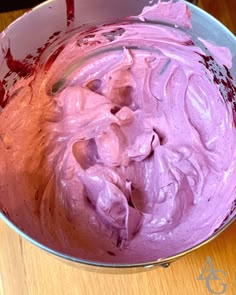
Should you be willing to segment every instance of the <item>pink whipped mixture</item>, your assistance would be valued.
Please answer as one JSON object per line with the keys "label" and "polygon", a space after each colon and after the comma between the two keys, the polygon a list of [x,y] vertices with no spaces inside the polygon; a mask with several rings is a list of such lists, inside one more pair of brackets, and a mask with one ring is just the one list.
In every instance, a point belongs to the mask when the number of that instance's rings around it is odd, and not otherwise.
{"label": "pink whipped mixture", "polygon": [[[59,56],[49,65],[38,65],[31,77],[19,79],[9,92],[11,99],[0,114],[0,203],[5,205],[10,219],[23,230],[39,241],[55,249],[80,258],[96,261],[124,263],[148,261],[175,254],[193,246],[207,238],[219,227],[229,212],[234,199],[236,172],[236,135],[231,107],[224,100],[211,72],[203,64],[204,52],[192,43],[189,36],[177,27],[190,27],[190,14],[185,4],[167,2],[144,10],[140,18],[142,22],[113,24],[76,34],[61,46]],[[230,52],[224,47],[217,51],[216,45],[205,43],[210,51],[217,52],[216,60],[222,65],[231,66]],[[176,27],[171,27],[143,22],[146,18],[155,18],[175,23]]]}

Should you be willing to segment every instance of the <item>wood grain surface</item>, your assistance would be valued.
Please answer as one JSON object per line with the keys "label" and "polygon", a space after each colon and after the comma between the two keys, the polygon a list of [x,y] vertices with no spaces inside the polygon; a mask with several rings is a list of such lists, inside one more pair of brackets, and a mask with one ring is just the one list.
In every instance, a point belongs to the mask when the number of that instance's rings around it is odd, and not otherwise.
{"label": "wood grain surface", "polygon": [[199,0],[199,7],[200,7],[212,15],[216,18],[221,22],[235,34],[236,34],[236,0]]}
{"label": "wood grain surface", "polygon": [[[197,280],[206,261],[207,257],[210,257],[215,269],[225,271],[226,277],[221,273],[217,273],[219,280],[214,280],[210,281],[210,286],[214,292],[221,292],[223,289],[222,283],[226,283],[226,291],[221,294],[232,295],[236,295],[236,224],[235,222],[217,238],[208,244],[175,262],[168,269],[157,268],[144,273],[132,274],[121,274],[117,275],[93,273],[69,266],[44,252],[23,239],[10,229],[1,221],[0,224],[0,295],[94,295],[98,294],[107,295],[123,295],[127,294],[158,295],[190,295],[215,294],[207,289],[205,280]],[[200,6],[211,13],[228,27],[232,32],[236,33],[236,0],[201,0],[199,4]],[[25,11],[18,11],[2,14],[0,14],[0,31],[4,28]]]}

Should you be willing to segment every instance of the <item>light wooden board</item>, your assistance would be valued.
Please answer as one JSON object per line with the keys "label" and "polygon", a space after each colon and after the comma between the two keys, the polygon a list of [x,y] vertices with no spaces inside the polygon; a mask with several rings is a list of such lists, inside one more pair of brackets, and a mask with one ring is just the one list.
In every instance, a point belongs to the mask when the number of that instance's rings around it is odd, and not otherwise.
{"label": "light wooden board", "polygon": [[203,268],[208,256],[211,258],[214,269],[226,271],[226,277],[217,273],[222,281],[211,281],[211,286],[214,291],[221,291],[220,283],[227,283],[226,295],[235,295],[236,285],[236,259],[235,246],[236,222],[217,238],[205,246],[171,264],[169,268],[165,269],[159,268],[142,273],[134,274],[118,274],[120,275],[95,273],[86,271],[67,265],[25,241],[0,221],[0,291],[2,289],[2,295],[101,295],[163,295],[202,295],[213,294],[207,290],[205,281],[197,280]]}
{"label": "light wooden board", "polygon": [[[158,268],[144,273],[115,275],[95,273],[91,273],[65,264],[37,248],[24,240],[9,228],[2,222],[0,222],[0,295],[95,295],[99,294],[106,295],[142,295],[181,295],[200,295],[214,294],[206,288],[206,281],[197,280],[206,261],[207,257],[210,257],[215,269],[225,271],[226,277],[220,273],[216,274],[221,280],[218,281],[214,280],[209,283],[213,291],[220,292],[222,289],[221,283],[227,283],[226,292],[222,293],[228,295],[236,295],[236,223],[232,224],[228,229],[217,238],[205,246],[173,263],[168,269]],[[211,12],[232,30],[236,34],[236,0],[201,0],[200,5],[205,9]],[[0,14],[0,31],[18,16],[24,12],[22,11]]]}

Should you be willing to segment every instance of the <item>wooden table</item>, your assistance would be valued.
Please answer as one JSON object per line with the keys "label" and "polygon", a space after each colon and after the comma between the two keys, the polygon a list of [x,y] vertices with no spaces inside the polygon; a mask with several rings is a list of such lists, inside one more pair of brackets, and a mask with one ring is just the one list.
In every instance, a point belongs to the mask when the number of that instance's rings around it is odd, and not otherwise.
{"label": "wooden table", "polygon": [[[236,223],[234,223],[222,234],[217,238],[205,246],[179,260],[174,263],[167,269],[158,268],[144,273],[111,275],[106,274],[92,273],[69,266],[40,250],[24,240],[9,228],[2,222],[0,222],[0,295],[95,295],[99,294],[106,295],[123,295],[128,294],[157,295],[161,294],[166,295],[189,295],[214,294],[207,289],[206,280],[197,280],[205,264],[207,257],[210,257],[215,270],[221,270],[226,273],[226,277],[221,273],[216,273],[221,281],[214,280],[210,282],[210,286],[214,292],[223,290],[220,283],[227,283],[226,292],[221,294],[234,295],[236,291]],[[214,14],[219,19],[236,34],[236,19],[235,15],[236,7],[236,0],[201,0],[200,6]],[[18,16],[24,12],[22,11],[0,14],[0,31]]]}

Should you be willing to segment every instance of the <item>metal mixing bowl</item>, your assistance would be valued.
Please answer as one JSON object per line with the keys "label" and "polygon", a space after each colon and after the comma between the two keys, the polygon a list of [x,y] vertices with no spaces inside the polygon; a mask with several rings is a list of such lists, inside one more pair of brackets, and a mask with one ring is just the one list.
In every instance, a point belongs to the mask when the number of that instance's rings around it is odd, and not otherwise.
{"label": "metal mixing bowl", "polygon": [[[22,60],[29,54],[34,55],[39,47],[46,43],[49,37],[54,33],[60,31],[64,32],[67,30],[66,19],[66,0],[50,0],[38,6],[25,14],[13,23],[0,35],[1,39],[0,43],[2,48],[6,48],[10,45],[14,59]],[[219,228],[207,239],[195,246],[173,256],[157,260],[144,263],[130,264],[120,264],[98,263],[91,261],[86,261],[76,257],[72,257],[58,252],[50,248],[47,244],[32,237],[29,230],[26,227],[23,232],[20,222],[16,222],[12,208],[13,199],[5,200],[3,204],[0,190],[0,218],[16,232],[29,241],[40,248],[60,258],[64,261],[92,271],[113,272],[134,272],[146,270],[156,266],[168,267],[171,262],[211,241],[235,220],[236,216],[236,209],[235,203],[230,213]],[[74,26],[77,27],[83,24],[91,24],[91,19],[94,24],[104,22],[114,21],[116,19],[131,15],[135,15],[139,14],[144,6],[149,5],[150,0],[108,0],[79,0],[74,2],[75,14]],[[192,29],[190,32],[193,38],[200,37],[211,41],[220,46],[225,46],[229,48],[233,57],[233,67],[230,72],[236,81],[236,39],[234,35],[218,21],[202,10],[192,4],[188,3],[189,8],[192,14]],[[9,70],[4,62],[4,55],[3,50],[0,53],[0,82]],[[8,88],[13,82],[13,78],[9,75]],[[30,216],[27,217],[30,224]],[[152,4],[158,1],[156,0]]]}

